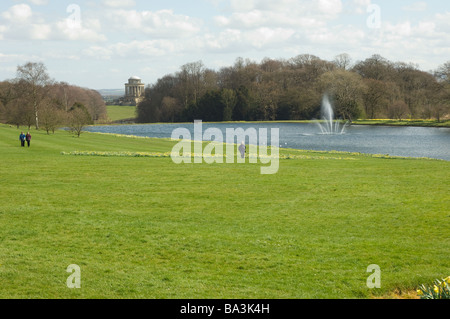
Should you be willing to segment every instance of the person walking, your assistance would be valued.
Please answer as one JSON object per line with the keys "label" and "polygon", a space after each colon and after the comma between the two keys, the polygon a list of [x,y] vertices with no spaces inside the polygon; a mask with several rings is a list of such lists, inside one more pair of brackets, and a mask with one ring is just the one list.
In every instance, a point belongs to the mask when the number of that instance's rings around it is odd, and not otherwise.
{"label": "person walking", "polygon": [[28,132],[27,131],[26,138],[26,139],[28,147],[30,147],[31,139],[31,134]]}
{"label": "person walking", "polygon": [[21,147],[24,147],[25,146],[26,136],[22,131],[19,137],[19,139],[21,143]]}
{"label": "person walking", "polygon": [[245,158],[246,148],[244,141],[243,140],[240,146],[239,145],[239,150],[241,154],[241,158]]}

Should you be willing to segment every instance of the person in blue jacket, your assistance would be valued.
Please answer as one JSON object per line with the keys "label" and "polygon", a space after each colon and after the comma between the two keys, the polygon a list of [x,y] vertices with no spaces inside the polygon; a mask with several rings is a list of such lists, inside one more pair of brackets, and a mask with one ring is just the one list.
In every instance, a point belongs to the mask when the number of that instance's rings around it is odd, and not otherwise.
{"label": "person in blue jacket", "polygon": [[26,136],[22,131],[19,138],[19,139],[21,143],[21,147],[25,147]]}

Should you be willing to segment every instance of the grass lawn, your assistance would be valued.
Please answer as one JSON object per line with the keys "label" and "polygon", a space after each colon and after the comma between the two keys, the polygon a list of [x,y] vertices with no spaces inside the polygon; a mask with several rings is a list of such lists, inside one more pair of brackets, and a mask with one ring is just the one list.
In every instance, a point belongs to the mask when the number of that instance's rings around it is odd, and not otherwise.
{"label": "grass lawn", "polygon": [[[169,152],[175,143],[167,140],[141,139],[85,133],[79,139],[62,130],[51,136],[33,130],[32,148],[19,148],[19,129],[0,124],[0,298],[293,298],[367,298],[386,295],[397,289],[407,290],[449,276],[450,162],[433,160],[387,159],[358,155],[284,150],[283,154],[297,155],[297,159],[281,159],[278,175],[260,175],[260,164],[174,164],[170,158],[79,156],[60,154],[75,151],[119,152]],[[366,286],[367,266],[377,264],[381,269],[381,289],[370,289]],[[73,263],[81,267],[81,289],[67,289],[67,267]]]}
{"label": "grass lawn", "polygon": [[137,117],[136,116],[136,107],[134,106],[125,106],[113,105],[109,105],[108,107],[107,105],[107,110],[108,118],[113,122],[121,120],[129,119]]}
{"label": "grass lawn", "polygon": [[353,124],[362,125],[377,125],[400,126],[411,126],[434,127],[450,127],[450,120],[444,120],[439,122],[435,120],[424,120],[420,119],[406,120],[398,121],[400,120],[378,119],[380,120],[357,120],[353,122]]}

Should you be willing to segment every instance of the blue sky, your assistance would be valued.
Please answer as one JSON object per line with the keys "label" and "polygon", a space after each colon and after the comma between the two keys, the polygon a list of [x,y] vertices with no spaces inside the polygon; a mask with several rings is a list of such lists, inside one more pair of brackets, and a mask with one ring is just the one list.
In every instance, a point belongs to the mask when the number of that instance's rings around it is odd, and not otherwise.
{"label": "blue sky", "polygon": [[372,0],[198,0],[188,1],[160,0],[68,0],[2,0],[0,4],[0,80],[15,78],[17,66],[29,61],[44,62],[50,75],[57,80],[95,89],[121,88],[130,76],[138,75],[148,84],[167,74],[177,72],[182,64],[202,60],[205,66],[216,70],[233,64],[238,56],[260,62],[264,57],[288,59],[301,54],[313,54],[329,61],[342,52],[349,54],[355,63],[377,53],[392,61],[399,61],[417,64],[422,70],[429,71],[450,60],[450,5],[448,1]]}

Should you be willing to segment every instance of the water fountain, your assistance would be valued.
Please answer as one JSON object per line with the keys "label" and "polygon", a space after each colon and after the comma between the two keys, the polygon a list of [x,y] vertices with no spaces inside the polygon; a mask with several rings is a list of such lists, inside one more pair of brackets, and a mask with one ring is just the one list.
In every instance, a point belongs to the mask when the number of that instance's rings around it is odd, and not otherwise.
{"label": "water fountain", "polygon": [[335,135],[344,134],[348,123],[341,125],[341,121],[335,120],[333,108],[329,99],[327,95],[325,95],[322,100],[321,111],[322,121],[316,121],[320,129],[322,134],[327,135]]}

